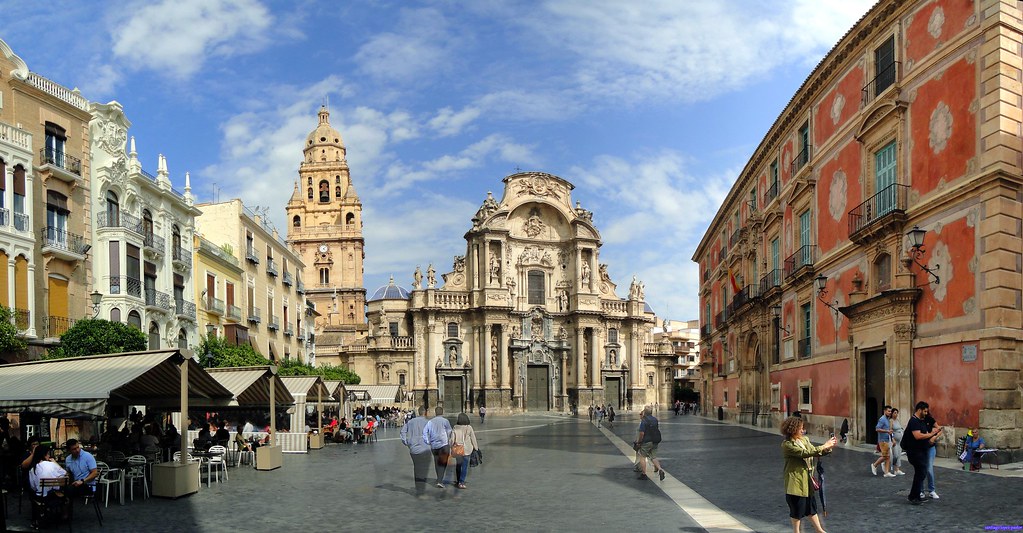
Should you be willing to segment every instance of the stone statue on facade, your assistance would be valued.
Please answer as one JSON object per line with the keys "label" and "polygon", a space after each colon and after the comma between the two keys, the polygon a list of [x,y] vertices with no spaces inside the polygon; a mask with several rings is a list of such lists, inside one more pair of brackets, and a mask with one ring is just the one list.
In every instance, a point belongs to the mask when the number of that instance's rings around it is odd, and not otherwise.
{"label": "stone statue on facade", "polygon": [[422,288],[422,283],[423,277],[421,269],[418,264],[414,273],[414,278],[413,289],[418,290]]}
{"label": "stone statue on facade", "polygon": [[569,304],[569,300],[568,296],[567,291],[562,289],[563,290],[559,290],[557,300],[558,298],[558,307],[560,312],[568,311]]}
{"label": "stone statue on facade", "polygon": [[558,339],[562,341],[566,341],[568,337],[567,331],[566,330],[564,326],[560,326],[558,334]]}
{"label": "stone statue on facade", "polygon": [[612,367],[616,367],[618,363],[616,350],[612,349],[609,353],[610,357],[610,363]]}
{"label": "stone statue on facade", "polygon": [[629,291],[629,300],[638,300],[638,285],[636,276],[634,275],[630,284]]}
{"label": "stone statue on facade", "polygon": [[436,288],[436,273],[431,263],[428,267],[427,272],[427,278],[428,288]]}
{"label": "stone statue on facade", "polygon": [[583,262],[581,270],[581,279],[584,287],[589,287],[591,274],[589,265],[587,262]]}
{"label": "stone statue on facade", "polygon": [[500,285],[500,281],[501,269],[500,260],[496,254],[492,254],[490,260],[490,283]]}
{"label": "stone statue on facade", "polygon": [[449,367],[457,367],[457,349],[455,346],[451,346],[449,350]]}

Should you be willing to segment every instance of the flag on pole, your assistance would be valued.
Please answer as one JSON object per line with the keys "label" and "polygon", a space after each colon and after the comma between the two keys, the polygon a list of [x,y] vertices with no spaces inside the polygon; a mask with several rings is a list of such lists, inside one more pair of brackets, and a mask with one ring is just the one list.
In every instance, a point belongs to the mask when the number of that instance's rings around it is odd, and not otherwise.
{"label": "flag on pole", "polygon": [[735,277],[731,267],[729,267],[728,272],[729,279],[731,286],[733,290],[733,294],[739,293],[741,289],[738,284]]}

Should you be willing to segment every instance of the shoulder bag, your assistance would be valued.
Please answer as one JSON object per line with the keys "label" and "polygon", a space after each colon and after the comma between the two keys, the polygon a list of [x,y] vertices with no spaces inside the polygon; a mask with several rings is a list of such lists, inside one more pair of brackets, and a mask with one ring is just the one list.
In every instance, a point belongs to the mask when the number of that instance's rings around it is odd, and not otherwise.
{"label": "shoulder bag", "polygon": [[458,443],[457,440],[458,433],[453,431],[455,438],[451,448],[451,454],[457,457],[461,457],[465,455],[465,449],[463,443]]}

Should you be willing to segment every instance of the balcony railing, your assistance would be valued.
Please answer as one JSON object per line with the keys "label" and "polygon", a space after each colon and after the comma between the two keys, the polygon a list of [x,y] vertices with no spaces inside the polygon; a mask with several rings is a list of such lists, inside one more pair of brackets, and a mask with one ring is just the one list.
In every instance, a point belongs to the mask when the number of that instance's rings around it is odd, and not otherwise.
{"label": "balcony railing", "polygon": [[877,223],[889,215],[894,214],[905,214],[908,202],[909,185],[891,184],[850,211],[848,217],[848,228],[850,236]]}
{"label": "balcony railing", "polygon": [[751,284],[744,287],[734,295],[731,307],[733,311],[738,309],[755,299],[760,297],[760,284]]}
{"label": "balcony railing", "polygon": [[147,232],[143,231],[143,244],[144,248],[151,249],[162,254],[165,249],[165,240],[163,236],[156,235],[151,232]]}
{"label": "balcony railing", "polygon": [[140,279],[124,276],[111,276],[109,279],[109,294],[114,295],[126,294],[130,296],[138,297],[142,297],[142,289],[143,285]]}
{"label": "balcony railing", "polygon": [[293,325],[292,327],[290,324],[285,326],[284,331],[284,335],[287,336],[293,336],[294,332]]}
{"label": "balcony railing", "polygon": [[259,308],[250,307],[247,314],[247,321],[254,324],[259,324],[261,321],[261,314]]}
{"label": "balcony railing", "polygon": [[719,264],[724,263],[727,257],[728,251],[727,247],[723,247],[719,250],[718,255],[718,260]]}
{"label": "balcony railing", "polygon": [[737,244],[741,238],[742,234],[742,227],[737,227],[730,236],[729,241],[729,248],[733,248]]}
{"label": "balcony railing", "polygon": [[765,205],[769,203],[774,199],[778,197],[779,193],[780,183],[779,181],[774,181],[768,189],[766,194],[764,203]]}
{"label": "balcony railing", "polygon": [[898,81],[901,75],[901,62],[893,62],[892,64],[881,71],[869,82],[861,89],[861,97],[863,105],[870,104],[876,97]]}
{"label": "balcony railing", "polygon": [[240,307],[231,304],[227,304],[226,309],[226,316],[231,319],[237,320],[241,320],[241,311]]}
{"label": "balcony railing", "polygon": [[128,213],[120,212],[109,212],[105,211],[97,214],[97,227],[102,228],[123,228],[139,234],[143,234],[142,222],[139,218]]}
{"label": "balcony railing", "polygon": [[155,308],[163,310],[167,310],[171,309],[171,303],[172,299],[170,295],[152,288],[147,288],[144,290],[145,298],[145,303],[147,307]]}
{"label": "balcony railing", "polygon": [[280,329],[280,325],[278,319],[275,317],[270,317],[267,321],[267,327],[268,329],[276,331]]}
{"label": "balcony railing", "polygon": [[7,226],[10,215],[10,211],[5,208],[0,208],[0,226]]}
{"label": "balcony railing", "polygon": [[775,269],[770,271],[760,279],[759,294],[762,295],[773,289],[781,286],[783,278],[783,273],[782,269]]}
{"label": "balcony railing", "polygon": [[207,312],[213,313],[219,315],[223,315],[225,311],[225,301],[211,296],[207,296],[206,301],[206,308]]}
{"label": "balcony railing", "polygon": [[64,251],[79,255],[84,255],[87,249],[86,246],[89,246],[81,235],[74,234],[51,226],[41,229],[41,235],[44,248],[47,247]]}
{"label": "balcony railing", "polygon": [[299,330],[297,337],[296,337],[298,341],[303,342],[305,341],[306,337],[305,331]]}
{"label": "balcony railing", "polygon": [[75,320],[67,317],[53,316],[47,316],[46,329],[45,337],[50,338],[54,338],[59,337],[70,329],[74,325]]}
{"label": "balcony railing", "polygon": [[266,269],[267,274],[277,277],[278,273],[277,267],[274,260],[271,258],[267,258]]}
{"label": "balcony railing", "polygon": [[40,150],[40,160],[43,165],[50,165],[61,169],[77,176],[81,177],[81,160],[68,154],[62,150],[57,150],[51,147],[47,147]]}
{"label": "balcony railing", "polygon": [[705,324],[701,326],[700,330],[701,334],[701,338],[710,336],[712,329],[712,328],[711,324]]}
{"label": "balcony railing", "polygon": [[282,278],[282,283],[286,286],[291,286],[293,283],[293,277],[291,273],[287,271],[285,271]]}
{"label": "balcony railing", "polygon": [[298,280],[296,288],[296,292],[299,294],[305,294],[305,287],[304,283],[300,280]]}
{"label": "balcony railing", "polygon": [[730,315],[728,306],[725,309],[715,315],[715,327],[719,329],[723,327],[729,318]]}
{"label": "balcony railing", "polygon": [[414,347],[413,340],[412,336],[391,336],[390,339],[390,344],[391,348],[402,349],[410,349]]}
{"label": "balcony railing", "polygon": [[19,213],[15,212],[13,215],[13,223],[15,230],[23,232],[30,232],[29,217],[26,213]]}
{"label": "balcony railing", "polygon": [[246,249],[245,259],[250,262],[254,264],[259,264],[260,261],[258,256],[255,251],[251,246]]}
{"label": "balcony railing", "polygon": [[172,248],[172,261],[173,261],[185,267],[191,267],[192,263],[192,259],[191,252],[187,250],[180,246]]}
{"label": "balcony railing", "polygon": [[804,269],[811,271],[817,258],[818,247],[815,245],[804,245],[785,260],[785,278],[788,279],[804,272]]}
{"label": "balcony railing", "polygon": [[14,324],[19,331],[23,331],[28,329],[31,322],[31,315],[30,310],[14,308],[13,320]]}
{"label": "balcony railing", "polygon": [[797,347],[797,358],[803,359],[810,358],[811,354],[811,338],[805,337],[798,340]]}
{"label": "balcony railing", "polygon": [[194,320],[196,315],[196,307],[194,303],[182,300],[175,300],[175,313],[179,316]]}
{"label": "balcony railing", "polygon": [[791,176],[795,176],[799,170],[803,168],[809,161],[811,157],[811,145],[807,143],[800,152],[796,154],[791,163]]}

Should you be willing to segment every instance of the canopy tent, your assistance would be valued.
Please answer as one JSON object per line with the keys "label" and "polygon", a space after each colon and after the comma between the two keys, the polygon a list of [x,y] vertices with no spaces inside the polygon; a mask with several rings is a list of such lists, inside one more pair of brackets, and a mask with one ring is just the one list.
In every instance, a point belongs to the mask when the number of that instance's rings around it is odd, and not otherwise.
{"label": "canopy tent", "polygon": [[[270,402],[270,378],[276,374],[276,367],[269,366],[265,367],[239,367],[211,368],[206,371],[233,395],[230,406],[268,406]],[[274,379],[274,397],[276,405],[294,405],[295,399],[280,379]]]}
{"label": "canopy tent", "polygon": [[346,389],[343,381],[337,380],[324,380],[324,385],[326,386],[328,394],[331,400],[329,401],[340,403],[346,395]]}
{"label": "canopy tent", "polygon": [[350,397],[367,404],[389,404],[400,403],[404,401],[404,396],[401,385],[349,385],[345,387]]}
{"label": "canopy tent", "polygon": [[[306,426],[306,403],[316,402],[317,407],[317,434],[322,436],[322,403],[329,395],[328,390],[320,376],[284,376],[279,379],[296,399],[296,407],[292,415],[292,427],[294,431],[298,431]],[[322,443],[316,447],[322,447]]]}
{"label": "canopy tent", "polygon": [[227,405],[232,396],[231,392],[202,370],[200,365],[177,349],[170,349],[29,362],[0,366],[0,412],[29,412],[64,418],[100,419],[105,417],[107,406],[145,405],[149,407],[180,409],[181,365],[187,358],[189,370],[187,378],[190,403],[211,406]]}

